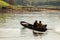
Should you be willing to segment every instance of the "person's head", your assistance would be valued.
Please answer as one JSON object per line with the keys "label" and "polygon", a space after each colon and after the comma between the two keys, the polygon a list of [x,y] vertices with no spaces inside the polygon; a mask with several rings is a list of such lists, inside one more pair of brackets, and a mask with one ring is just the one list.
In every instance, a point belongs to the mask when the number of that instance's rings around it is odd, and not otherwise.
{"label": "person's head", "polygon": [[37,22],[37,21],[38,20],[34,21]]}
{"label": "person's head", "polygon": [[41,23],[41,21],[38,22]]}
{"label": "person's head", "polygon": [[44,26],[47,27],[47,25]]}

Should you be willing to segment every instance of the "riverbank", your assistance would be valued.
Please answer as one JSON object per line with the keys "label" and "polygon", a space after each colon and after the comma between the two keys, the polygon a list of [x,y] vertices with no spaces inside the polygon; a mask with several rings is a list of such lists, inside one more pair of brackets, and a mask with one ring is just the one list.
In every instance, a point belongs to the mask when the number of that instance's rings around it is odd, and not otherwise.
{"label": "riverbank", "polygon": [[15,9],[9,8],[11,9],[7,8],[8,9],[4,8],[6,9],[0,9],[0,12],[3,13],[14,13],[25,12],[39,12],[43,11],[52,12],[59,12],[60,10],[60,9],[56,8],[40,8],[28,7],[22,7]]}

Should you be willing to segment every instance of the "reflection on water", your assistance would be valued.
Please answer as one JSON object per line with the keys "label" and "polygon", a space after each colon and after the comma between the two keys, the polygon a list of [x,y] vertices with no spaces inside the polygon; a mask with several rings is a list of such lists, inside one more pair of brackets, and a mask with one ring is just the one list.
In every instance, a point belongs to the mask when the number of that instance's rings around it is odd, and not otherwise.
{"label": "reflection on water", "polygon": [[5,18],[3,14],[0,14],[0,23],[4,23],[5,22]]}
{"label": "reflection on water", "polygon": [[[0,13],[0,40],[59,40],[60,38],[60,12],[29,12],[29,15],[28,13],[24,14],[4,14]],[[22,28],[24,27],[20,25],[21,20],[22,21],[25,21],[29,23],[33,24],[35,20],[39,20],[37,21],[41,20],[43,24],[47,24],[48,25],[47,29],[48,28],[53,30],[48,30],[47,32],[43,34],[39,34],[33,33],[33,31],[27,28],[23,30]],[[32,13],[33,13],[33,14],[32,15]]]}

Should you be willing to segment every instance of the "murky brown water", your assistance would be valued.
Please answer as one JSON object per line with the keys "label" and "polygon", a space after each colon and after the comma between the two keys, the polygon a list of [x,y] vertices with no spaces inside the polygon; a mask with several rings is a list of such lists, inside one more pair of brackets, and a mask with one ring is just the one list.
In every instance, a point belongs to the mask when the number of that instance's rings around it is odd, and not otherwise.
{"label": "murky brown water", "polygon": [[[28,14],[29,13],[25,14],[4,14],[0,13],[0,40],[60,40],[60,12],[31,12]],[[21,21],[25,21],[30,23],[33,24],[35,20],[39,20],[37,21],[41,20],[43,24],[47,24],[48,26],[46,27],[53,30],[49,30],[45,33],[41,35],[39,34],[35,35],[37,34],[33,34],[32,30],[28,29],[27,28],[23,30],[22,28],[23,28],[20,24]],[[33,13],[33,14],[32,15],[32,13]],[[38,35],[38,36],[37,37],[37,35]]]}

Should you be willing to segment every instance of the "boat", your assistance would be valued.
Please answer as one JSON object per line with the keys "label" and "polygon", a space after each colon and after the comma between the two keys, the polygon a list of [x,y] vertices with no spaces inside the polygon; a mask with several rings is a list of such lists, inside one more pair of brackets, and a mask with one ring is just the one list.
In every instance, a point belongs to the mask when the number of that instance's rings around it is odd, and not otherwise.
{"label": "boat", "polygon": [[20,23],[23,27],[36,31],[43,32],[47,31],[47,27],[46,29],[47,25],[43,25],[44,28],[40,29],[35,29],[33,25],[24,21],[21,21]]}

